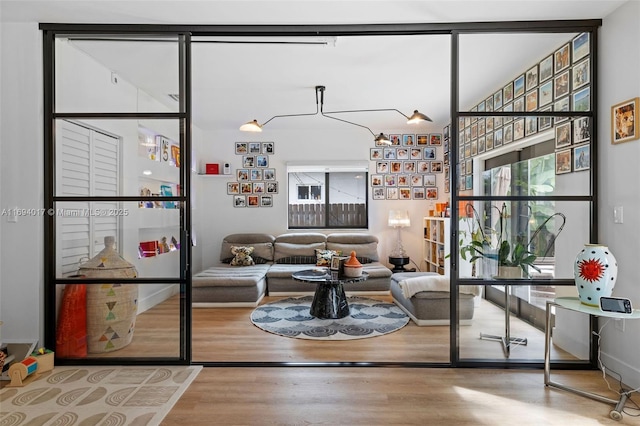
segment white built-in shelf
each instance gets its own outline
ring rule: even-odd
[[[209,174],[199,173],[198,176],[205,177],[211,177],[226,178],[230,178],[234,176],[230,174]]]
[[[179,227],[180,221],[180,209],[148,208],[139,208],[138,221],[138,225],[139,229],[164,228],[170,228]]]
[[[180,175],[180,168],[173,166],[166,162],[154,161],[143,157],[139,157],[139,178],[142,179],[159,181],[173,183],[178,183]],[[142,172],[146,170],[150,171],[151,175],[146,175]]]

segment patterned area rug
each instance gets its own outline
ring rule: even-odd
[[[84,426],[95,425],[150,425],[159,425],[163,419],[201,370],[202,366],[130,367],[108,366],[62,366],[34,377],[25,387],[6,387],[0,390],[0,424],[4,426],[23,425],[35,426],[42,425],[80,425]]]
[[[309,312],[314,296],[295,297],[273,302],[257,307],[251,314],[251,323],[264,330],[282,336],[302,339],[325,340],[347,340],[367,338],[381,336],[399,330],[408,323],[409,317],[394,304],[362,297],[347,297],[351,315],[341,319],[320,319],[312,317]]]

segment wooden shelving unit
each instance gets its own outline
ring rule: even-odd
[[[441,217],[423,217],[424,229],[423,252],[424,271],[431,272],[436,272],[442,275],[450,275],[449,267],[450,263],[447,257],[449,250],[450,219]]]

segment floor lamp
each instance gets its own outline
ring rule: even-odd
[[[388,225],[389,226],[397,229],[397,239],[395,247],[389,256],[389,261],[394,267],[391,272],[408,272],[403,266],[409,264],[410,260],[403,246],[401,236],[401,228],[410,226],[410,219],[407,210],[389,210]]]

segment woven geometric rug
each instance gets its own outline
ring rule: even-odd
[[[59,366],[50,371],[40,374],[23,387],[6,387],[0,390],[0,424],[4,426],[25,425],[33,426],[44,425],[80,425],[84,426],[95,425],[141,425],[159,425],[163,419],[201,370],[202,366],[164,366],[160,367],[140,366],[125,367],[115,366]]]
[[[347,298],[350,310],[350,315],[341,319],[319,319],[311,316],[309,312],[314,296],[305,296],[285,299],[259,306],[251,314],[251,322],[261,329],[282,336],[301,339],[324,340],[347,340],[367,338],[381,336],[399,330],[409,322],[409,317],[394,304],[368,298],[352,296]]]

